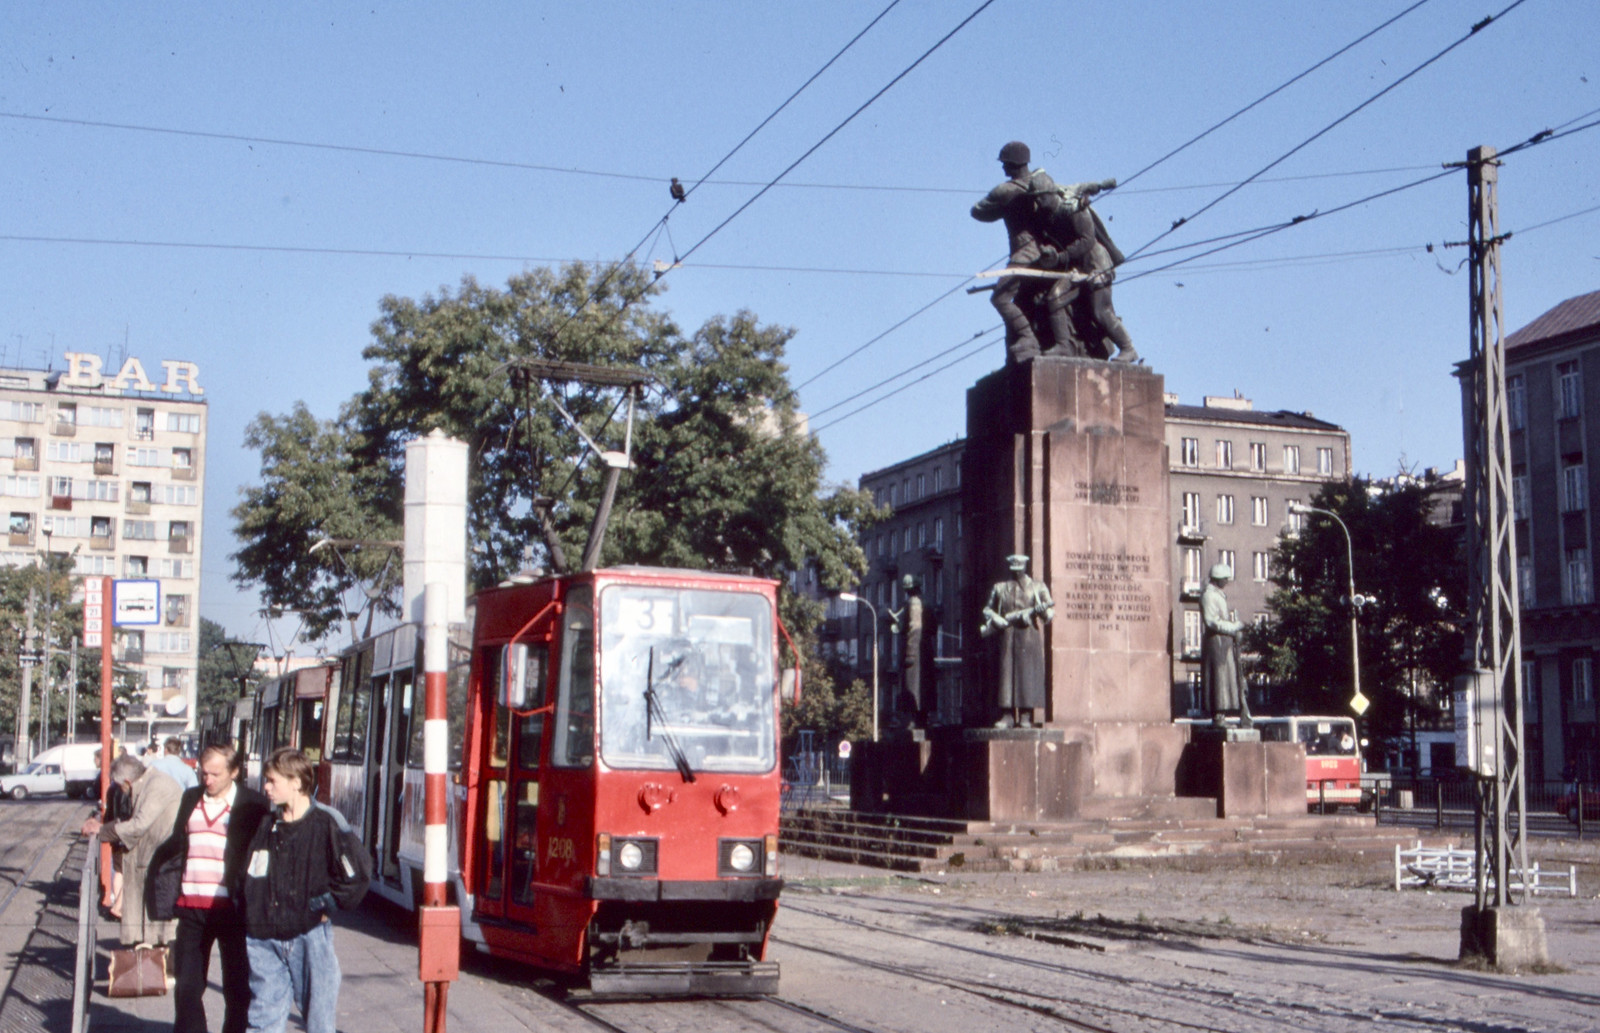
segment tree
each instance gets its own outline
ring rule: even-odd
[[[262,481],[233,512],[241,547],[235,581],[261,587],[270,605],[307,612],[311,637],[330,629],[341,617],[348,591],[382,572],[377,550],[367,550],[363,572],[342,568],[332,549],[310,550],[320,538],[375,540],[399,536],[404,443],[436,429],[466,442],[470,450],[468,537],[473,584],[491,585],[530,566],[560,570],[580,554],[600,499],[604,472],[562,410],[604,449],[621,447],[625,414],[617,389],[581,383],[553,383],[519,373],[518,360],[532,358],[640,370],[654,378],[634,409],[633,465],[621,481],[601,561],[749,572],[781,580],[808,559],[817,563],[825,586],[852,585],[866,567],[852,528],[873,512],[870,499],[850,488],[823,488],[824,454],[802,428],[782,357],[792,330],[761,325],[750,312],[712,319],[689,338],[648,303],[659,289],[645,270],[626,265],[602,272],[577,264],[518,274],[500,291],[465,277],[459,288],[416,300],[385,296],[364,356],[372,362],[367,384],[333,420],[318,421],[300,404],[287,416],[260,415],[246,442],[262,452]],[[781,611],[790,632],[815,626],[821,607],[785,591]]]
[[[224,712],[231,716],[235,703],[256,679],[252,666],[260,649],[256,644],[231,642],[223,625],[202,617],[200,623],[197,677],[198,714],[203,715]]]
[[[36,563],[23,567],[0,567],[0,737],[13,742],[20,710],[22,674],[19,657],[25,650],[30,588],[33,592],[35,636],[31,648],[44,653],[47,628],[53,635],[55,647],[50,653],[52,697],[49,705],[50,737],[52,741],[68,735],[72,643],[82,639],[82,604],[73,602],[72,557],[52,552],[47,567]],[[80,663],[77,711],[82,725],[98,715],[99,687],[94,665]],[[30,731],[35,736],[43,713],[41,693],[47,683],[45,666],[33,667]]]
[[[1379,488],[1362,479],[1324,485],[1312,505],[1337,513],[1348,527],[1353,547],[1356,594],[1366,599],[1358,614],[1361,688],[1372,704],[1364,720],[1367,733],[1376,737],[1399,736],[1412,722],[1436,719],[1441,709],[1438,690],[1460,671],[1466,587],[1459,532],[1429,521],[1439,489],[1402,477],[1395,486]],[[1270,620],[1246,634],[1246,649],[1258,656],[1257,670],[1282,687],[1285,697],[1303,713],[1347,713],[1350,697],[1350,612],[1346,540],[1332,519],[1309,513],[1301,533],[1284,538],[1276,552]]]

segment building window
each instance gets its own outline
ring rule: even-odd
[[[155,420],[155,411],[150,408],[141,408],[136,409],[135,432],[136,438],[142,440],[150,440],[154,438]]]
[[[128,465],[133,466],[144,466],[153,467],[165,465],[166,458],[159,448],[137,447],[128,450]]]
[[[42,403],[12,401],[10,402],[0,402],[0,419],[4,419],[17,422],[37,423],[43,420],[43,408]]]
[[[148,577],[148,559],[144,556],[129,555],[125,557],[124,562],[125,575],[129,577]]]
[[[124,424],[124,413],[123,409],[95,406],[87,406],[81,415],[83,424],[87,426],[114,428],[122,428]]]
[[[191,506],[197,505],[198,498],[196,486],[190,484],[169,484],[163,486],[163,502],[170,505]]]
[[[916,477],[916,482],[917,498],[920,499],[926,497],[925,484],[925,475],[920,473]]]
[[[112,472],[109,467],[114,463],[114,445],[110,443],[95,443],[94,448],[94,462],[97,467],[103,466],[108,468],[103,471],[99,470],[95,472]]]
[[[0,495],[15,497],[38,497],[40,493],[40,478],[36,475],[7,475],[0,479]]]
[[[1183,616],[1183,632],[1182,651],[1184,655],[1198,655],[1201,646],[1202,626],[1201,613],[1197,610],[1191,610],[1185,609]]]
[[[934,539],[935,545],[942,548],[944,539],[943,528],[943,517],[934,519]]]
[[[1180,462],[1183,467],[1198,467],[1198,438],[1183,437],[1180,443]]]
[[[889,540],[890,544],[890,555],[891,559],[899,555],[900,550],[899,545],[899,531],[891,532]]]
[[[1301,504],[1299,500],[1286,500],[1285,509],[1288,514],[1287,527],[1290,532],[1297,533],[1303,530],[1305,525],[1305,513],[1296,512],[1296,507]]]
[[[1201,521],[1200,513],[1201,505],[1201,495],[1196,492],[1184,492],[1182,503],[1182,526],[1192,528],[1199,528]]]
[[[1258,551],[1252,553],[1253,566],[1252,575],[1256,582],[1269,582],[1271,576],[1270,567],[1270,553]]]
[[[1574,418],[1582,414],[1582,393],[1579,366],[1578,361],[1569,361],[1557,364],[1557,372],[1559,380],[1560,418]]]
[[[125,520],[123,538],[130,540],[156,540],[156,526],[155,521]]]
[[[1523,607],[1532,607],[1536,605],[1535,596],[1534,568],[1531,555],[1522,555],[1517,558],[1517,578],[1519,605]]]
[[[112,518],[105,516],[91,517],[91,524],[90,531],[91,537],[110,540],[114,532]]]
[[[1252,525],[1257,526],[1267,526],[1269,522],[1269,506],[1267,497],[1252,497]]]
[[[1226,549],[1219,549],[1217,552],[1217,562],[1228,567],[1230,571],[1236,575],[1238,570],[1235,560],[1235,554],[1234,550]]]
[[[1267,448],[1265,442],[1251,442],[1249,446],[1250,460],[1251,471],[1264,472],[1266,467]]]
[[[942,489],[943,472],[942,467],[938,467],[933,470],[932,477],[932,489],[935,494],[939,493]]]
[[[1566,603],[1570,605],[1589,604],[1592,600],[1592,587],[1588,548],[1574,548],[1566,551],[1565,576],[1567,595]]]
[[[57,462],[78,463],[83,461],[81,444],[73,441],[49,441],[46,448],[47,459],[51,462]]]
[[[54,476],[50,478],[51,492],[52,497],[56,498],[69,499],[73,497],[73,479],[69,477]]]
[[[56,423],[61,426],[75,427],[77,423],[77,403],[63,402],[58,404],[56,412]]]
[[[169,559],[163,558],[160,563],[160,576],[167,578],[177,578],[188,579],[194,577],[194,559]]]
[[[172,462],[171,464],[174,469],[192,469],[193,463],[192,450],[188,448],[172,448]]]
[[[84,553],[74,554],[74,573],[79,575],[98,576],[116,576],[116,568],[115,557],[102,554]]]
[[[1521,668],[1522,694],[1522,723],[1535,723],[1539,721],[1540,703],[1537,687],[1537,663],[1533,661],[1523,661]]]
[[[1216,443],[1216,464],[1219,469],[1232,469],[1233,461],[1232,444],[1230,440],[1224,440],[1218,439]]]
[[[1530,507],[1529,484],[1527,475],[1514,473],[1512,480],[1513,514],[1515,520],[1524,520],[1528,518]]]
[[[1299,446],[1287,445],[1283,447],[1283,469],[1286,474],[1298,474],[1300,470],[1300,451]]]
[[[1232,524],[1234,519],[1234,495],[1217,495],[1217,520],[1219,524]]]
[[[1199,586],[1203,580],[1202,569],[1202,552],[1199,547],[1183,547],[1183,567],[1182,580],[1186,583],[1191,583],[1195,586]]]
[[[1579,462],[1566,465],[1562,468],[1561,479],[1561,499],[1563,512],[1576,512],[1586,509],[1586,481],[1583,464]]]
[[[1317,451],[1317,466],[1319,475],[1330,476],[1334,473],[1333,464],[1333,448],[1319,447]]]
[[[1507,407],[1510,430],[1522,430],[1526,424],[1526,388],[1523,376],[1519,374],[1507,378]]]
[[[924,548],[927,544],[927,529],[926,522],[919,521],[917,525],[917,544],[918,548]]]
[[[172,412],[167,414],[166,429],[175,432],[198,433],[200,428],[200,418],[198,414],[187,414]]]
[[[182,541],[186,543],[190,536],[190,523],[187,521],[169,521],[169,542],[176,542]]]
[[[1572,667],[1572,702],[1577,703],[1591,703],[1593,699],[1592,672],[1592,659],[1587,657],[1574,659]]]

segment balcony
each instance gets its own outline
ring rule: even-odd
[[[17,455],[14,459],[14,469],[19,472],[36,472],[39,468],[39,461],[37,455]]]
[[[174,611],[169,609],[165,621],[165,625],[169,627],[189,627],[189,616],[187,610],[178,610]]]
[[[172,467],[172,478],[176,480],[191,481],[196,479],[195,469],[191,466],[186,467]]]
[[[131,497],[126,500],[126,512],[133,515],[145,515],[150,513],[151,507],[151,502],[147,499],[135,499]]]
[[[155,432],[153,426],[138,426],[134,428],[133,436],[135,440],[144,441],[154,440]]]
[[[51,421],[50,432],[53,436],[66,437],[75,437],[77,434],[77,425],[73,422],[58,419]]]
[[[11,531],[9,535],[9,545],[13,547],[32,547],[34,544],[34,535],[33,531],[30,527],[27,531]]]
[[[177,553],[186,554],[191,552],[191,539],[185,535],[181,537],[174,537],[169,539],[169,553]]]
[[[90,549],[94,551],[113,551],[115,547],[115,538],[108,532],[106,533],[92,533],[90,537]]]
[[[50,499],[50,508],[54,510],[70,511],[73,507],[73,498],[69,495],[52,495]]]
[[[1180,542],[1204,542],[1207,537],[1203,522],[1186,523],[1180,524],[1177,537]]]
[[[93,464],[95,474],[100,475],[112,475],[116,473],[114,460],[110,459],[102,459],[96,458]]]

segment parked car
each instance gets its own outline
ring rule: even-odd
[[[0,793],[16,800],[23,800],[32,795],[47,793],[67,793],[67,781],[59,764],[35,761],[16,774],[0,777]]]
[[[1555,800],[1555,810],[1566,817],[1575,824],[1579,822],[1579,784],[1575,782],[1567,784],[1562,795]],[[1586,822],[1600,819],[1600,786],[1590,785],[1583,786],[1582,791],[1583,817]]]
[[[88,801],[99,797],[99,771],[96,754],[100,747],[97,743],[73,743],[54,746],[40,753],[32,759],[34,764],[57,764],[66,779],[66,791],[69,796],[80,796]]]

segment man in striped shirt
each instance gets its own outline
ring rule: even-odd
[[[184,791],[171,839],[161,848],[158,868],[176,876],[181,863],[181,880],[172,878],[151,892],[151,912],[171,908],[179,923],[170,958],[174,978],[175,1033],[206,1033],[207,1025],[203,1002],[213,944],[219,947],[225,1008],[222,1033],[244,1033],[250,996],[243,914],[226,890],[243,866],[248,845],[262,819],[270,812],[270,804],[262,794],[237,783],[242,759],[230,744],[212,744],[202,752],[199,764],[201,786]]]

